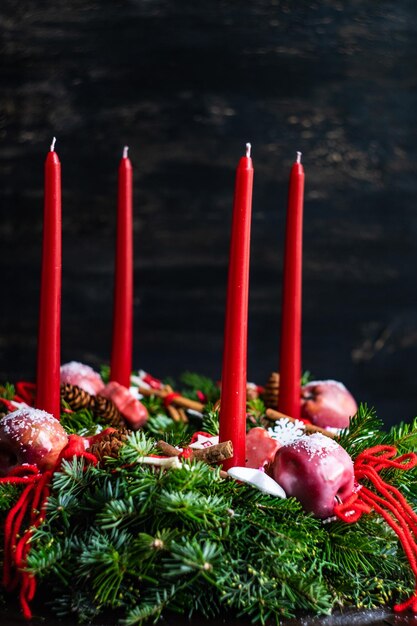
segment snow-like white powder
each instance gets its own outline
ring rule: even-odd
[[[99,376],[91,367],[87,365],[76,361],[72,361],[65,364],[61,365],[60,369],[61,377],[61,381],[64,382],[63,378],[65,377],[77,375],[84,376],[91,376],[89,375]]]
[[[42,425],[42,428],[52,432],[55,430],[57,421],[52,415],[42,410],[29,407],[24,407],[6,415],[1,421],[2,427],[6,435],[12,435],[17,432],[22,432],[27,430],[29,426],[37,426]],[[35,428],[36,432],[39,429]]]
[[[60,377],[61,383],[66,383],[78,386],[87,392],[92,395],[96,395],[104,385],[100,375],[91,367],[82,363],[75,361],[71,361],[61,366],[60,371]]]
[[[333,385],[337,387],[342,391],[347,391],[346,387],[345,386],[342,382],[331,379],[326,379],[328,380],[318,380],[310,381],[305,385],[303,387],[304,390],[309,388],[312,387],[320,385],[329,385],[329,384]]]
[[[332,439],[320,433],[315,433],[308,436],[304,435],[296,440],[293,444],[294,449],[305,450],[311,458],[316,457],[323,458],[339,448],[339,444]]]

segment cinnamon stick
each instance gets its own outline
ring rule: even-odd
[[[164,454],[164,455],[172,457],[176,456],[180,456],[181,453],[182,452],[173,446],[162,440],[161,440],[157,442],[157,446]]]
[[[311,424],[303,424],[304,427],[307,433],[320,433],[328,437],[333,439],[337,436],[335,433]],[[292,422],[300,421],[285,414],[270,408],[266,410],[266,417],[271,420],[275,421],[279,419],[285,418]]]
[[[230,440],[205,448],[201,449],[192,449],[192,454],[193,458],[204,461],[209,464],[215,464],[223,461],[233,456],[233,446]]]
[[[189,420],[188,419],[185,409],[181,408],[178,408],[178,412],[181,418],[181,421],[185,423],[188,423]]]
[[[168,404],[167,409],[168,412],[171,416],[174,421],[188,422],[188,419],[183,408],[177,409],[175,405],[175,400],[178,396],[174,396],[171,403]],[[173,394],[174,392],[173,388],[169,385],[164,386],[164,391],[166,391],[166,395]]]
[[[197,411],[201,413],[204,409],[204,405],[200,402],[187,398],[181,395],[177,395],[172,400],[172,404],[185,409],[189,409]],[[138,389],[141,394],[147,397],[154,395],[163,399],[173,391],[168,391],[166,387],[160,389],[156,389],[143,387],[139,385]]]
[[[202,449],[195,449],[191,448],[192,458],[204,461],[209,464],[215,464],[223,461],[233,456],[233,446],[231,441],[227,441]],[[157,442],[157,447],[167,456],[171,457],[176,456],[180,456],[181,451],[162,440]]]

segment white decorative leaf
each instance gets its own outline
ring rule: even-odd
[[[228,475],[236,480],[249,484],[253,486],[261,491],[270,495],[282,498],[286,498],[286,495],[281,486],[264,472],[256,469],[236,466],[229,469],[227,473]]]

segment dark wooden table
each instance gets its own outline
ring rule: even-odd
[[[282,626],[380,626],[415,626],[417,618],[410,614],[398,616],[387,610],[381,609],[372,611],[347,611],[343,614],[336,614],[332,616],[319,617],[302,617],[298,619],[282,621]],[[177,617],[170,617],[160,623],[165,626],[185,626],[191,623],[195,626],[220,626],[225,623],[229,626],[249,626],[250,622],[246,620],[216,620],[206,621],[196,618],[189,622]],[[7,611],[0,615],[2,619],[1,626],[21,626],[28,623],[16,611]],[[72,620],[59,621],[55,619],[35,619],[30,622],[34,626],[42,625],[47,626],[54,626],[58,623],[64,626],[77,626],[76,622]],[[117,621],[112,621],[105,618],[94,622],[94,626],[117,626]]]

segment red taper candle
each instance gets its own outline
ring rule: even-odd
[[[36,394],[36,406],[60,419],[60,335],[61,313],[62,251],[61,185],[61,166],[58,156],[55,151],[55,137],[45,162],[44,187],[44,210],[41,279],[37,361]]]
[[[300,418],[301,372],[301,335],[302,313],[302,242],[303,220],[304,177],[304,170],[301,161],[301,153],[297,151],[297,161],[293,164],[290,175],[286,225],[283,278],[282,307],[280,353],[280,381],[278,407],[279,411],[295,418]]]
[[[249,280],[250,242],[253,178],[254,172],[250,155],[251,145],[246,143],[246,156],[241,158],[237,168],[236,175],[229,262],[224,339],[220,412],[220,441],[232,440],[234,456],[223,463],[224,469],[245,465],[246,415],[247,353],[247,331]]]
[[[128,156],[128,148],[125,146],[118,170],[118,191],[117,224],[115,270],[113,321],[113,327],[110,374],[110,380],[115,381],[129,388],[132,368],[133,333],[133,200],[133,172],[131,162]]]

